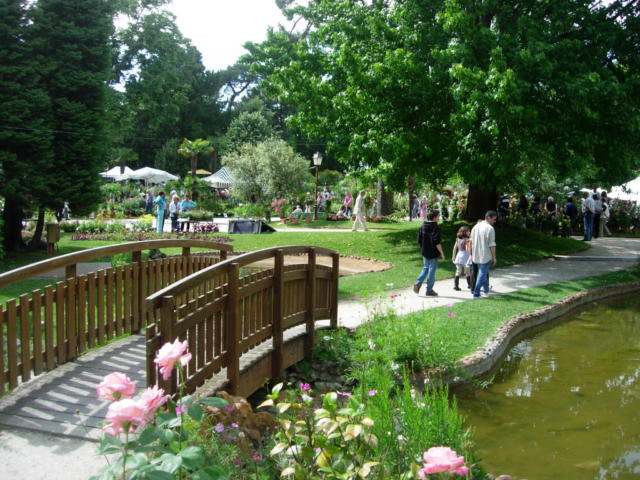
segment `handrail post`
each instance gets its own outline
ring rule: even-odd
[[[330,312],[330,328],[335,330],[338,326],[338,294],[339,272],[339,253],[333,253],[332,256],[332,277],[331,275],[332,283],[331,299]]]
[[[278,378],[283,373],[283,331],[282,324],[284,296],[284,273],[283,269],[284,265],[284,256],[282,248],[275,251],[274,262],[273,295],[273,312],[272,335],[273,342],[272,361],[272,378]]]
[[[173,326],[176,320],[177,314],[175,307],[175,298],[172,296],[165,296],[161,298],[160,315],[160,347],[167,343],[173,343],[174,339],[173,330]],[[158,379],[160,385],[168,395],[172,395],[176,392],[177,378],[175,369],[170,379],[166,380],[159,376]]]
[[[138,287],[137,285],[139,299],[138,300],[138,312],[139,324],[132,327],[134,332],[137,333],[141,328],[146,326],[146,299],[147,293],[145,287],[145,273],[143,268],[142,251],[132,251],[132,263],[137,263],[139,267],[138,272]]]
[[[230,393],[235,395],[239,391],[240,373],[240,359],[241,353],[239,349],[239,345],[241,328],[240,307],[239,286],[239,266],[236,262],[229,265],[227,291],[227,313],[225,318],[226,348],[226,357],[227,377],[229,381],[229,387]]]
[[[191,274],[192,272],[190,259],[191,249],[190,247],[183,247],[182,249],[182,253],[183,273],[185,277]]]
[[[77,275],[77,264],[70,264],[72,265],[67,265],[65,268],[65,280],[69,279],[70,278],[75,278]]]
[[[309,250],[308,256],[306,296],[306,310],[305,314],[306,326],[306,335],[304,341],[304,352],[305,358],[311,358],[313,349],[315,328],[316,291],[316,250],[312,246]]]

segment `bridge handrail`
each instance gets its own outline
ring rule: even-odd
[[[41,261],[0,274],[0,288],[7,286],[34,276],[42,274],[61,267],[72,267],[82,262],[86,262],[91,260],[121,253],[138,252],[159,248],[171,248],[180,247],[184,249],[195,248],[204,248],[218,250],[225,253],[233,251],[233,246],[205,240],[183,239],[160,239],[156,240],[139,241],[93,248],[63,255]],[[73,271],[71,276],[76,276]]]
[[[333,250],[321,247],[303,246],[282,246],[278,247],[272,247],[242,254],[232,258],[223,261],[194,273],[162,289],[147,297],[146,304],[149,311],[160,307],[163,296],[177,296],[188,291],[204,281],[210,279],[228,272],[229,267],[233,264],[237,264],[240,268],[258,261],[276,257],[276,252],[282,251],[283,255],[290,255],[309,254],[313,249],[317,255],[322,255],[333,256],[339,254]]]

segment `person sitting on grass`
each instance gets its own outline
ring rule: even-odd
[[[342,205],[336,214],[336,217],[339,219],[350,219],[350,215],[348,215],[347,208],[343,205]]]

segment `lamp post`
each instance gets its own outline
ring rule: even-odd
[[[313,156],[313,163],[315,167],[316,180],[315,185],[315,201],[314,220],[318,220],[318,170],[323,158],[321,153],[317,152]]]

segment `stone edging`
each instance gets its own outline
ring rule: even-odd
[[[475,352],[459,360],[456,364],[472,377],[476,377],[488,372],[500,361],[511,345],[511,341],[521,333],[529,329],[548,322],[565,314],[588,302],[625,294],[640,290],[640,281],[625,283],[615,284],[582,291],[578,293],[565,298],[554,304],[540,308],[531,312],[514,316],[501,326],[493,337],[488,340],[486,344]]]

